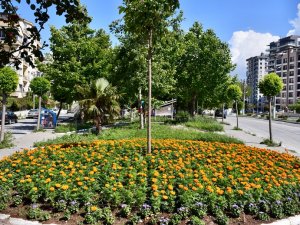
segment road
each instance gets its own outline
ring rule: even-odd
[[[5,127],[5,132],[10,132],[12,133],[14,138],[17,139],[18,139],[27,134],[30,133],[36,128],[37,124],[37,119],[22,119],[18,120],[18,123],[14,124],[9,124],[11,125],[6,124]]]
[[[283,122],[279,121],[272,121],[272,128],[273,140],[278,143],[281,142],[283,147],[295,151],[300,152],[300,124],[296,124]],[[262,138],[267,139],[269,138],[269,129],[268,120],[248,117],[239,117],[239,127],[245,131],[255,135]],[[236,119],[235,115],[229,115],[225,121],[225,122],[229,122],[232,126],[236,124]]]

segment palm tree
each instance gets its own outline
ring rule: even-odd
[[[87,90],[81,91],[84,99],[79,102],[82,110],[86,119],[93,119],[94,123],[96,127],[96,132],[97,134],[101,131],[103,122],[112,121],[116,117],[120,115],[120,107],[118,102],[119,96],[115,87],[112,87],[109,83],[105,78],[100,78],[93,82]]]

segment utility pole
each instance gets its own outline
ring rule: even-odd
[[[245,91],[246,93],[245,86],[245,78],[243,81],[243,106],[242,115],[245,115]]]

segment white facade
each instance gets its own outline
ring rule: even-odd
[[[251,94],[249,98],[249,103],[253,104],[256,108],[262,108],[264,102],[263,95],[259,90],[259,83],[262,78],[267,74],[268,64],[268,56],[262,53],[260,56],[251,57],[246,60],[247,62],[247,85],[251,90]]]
[[[19,76],[19,83],[17,88],[15,92],[11,94],[11,96],[19,98],[24,98],[29,90],[30,81],[34,78],[34,77],[39,75],[41,73],[36,69],[38,68],[33,68],[23,59],[21,59],[21,63],[18,70],[12,65],[11,65],[14,70],[16,71]],[[23,19],[20,19],[19,24],[19,34],[17,38],[17,40],[15,44],[16,46],[15,47],[19,46],[26,40],[29,35],[27,28],[29,28],[33,26],[33,24]],[[0,14],[0,27],[6,27],[5,18],[6,20],[6,15],[2,14]],[[3,34],[3,32],[0,32],[0,42],[4,39]],[[36,41],[35,45],[39,48],[41,46],[39,42]],[[14,55],[19,58],[20,52],[16,52]],[[35,56],[31,54],[32,58],[33,63],[35,60]]]

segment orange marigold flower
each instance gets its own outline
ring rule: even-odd
[[[168,198],[168,196],[164,195],[162,197],[163,200],[167,200]]]

